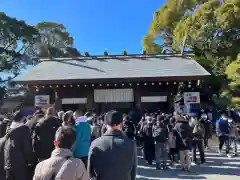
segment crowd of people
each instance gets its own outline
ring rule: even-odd
[[[216,135],[219,141],[219,152],[222,156],[224,143],[226,147],[226,155],[233,158],[232,154],[237,157],[237,146],[238,130],[235,122],[223,113],[221,117],[216,123],[216,130],[213,131],[213,122],[210,121],[206,113],[202,113],[200,117],[196,115],[187,115],[175,112],[172,114],[161,113],[159,112],[150,114],[146,113],[139,119],[131,115],[121,113],[114,110],[98,115],[88,112],[84,114],[81,110],[62,112],[64,111],[57,112],[51,107],[44,112],[41,110],[36,111],[32,116],[26,118],[21,110],[15,112],[11,118],[0,117],[0,180],[53,180],[57,179],[66,180],[87,180],[91,179],[102,180],[135,180],[137,169],[137,147],[142,150],[142,154],[148,164],[152,165],[155,160],[156,164],[156,169],[163,170],[170,168],[176,168],[176,164],[180,162],[180,166],[183,171],[190,171],[191,165],[201,164],[206,162],[205,151],[210,149],[208,141],[212,136],[212,132],[216,131]],[[197,150],[199,151],[200,159],[197,159]]]

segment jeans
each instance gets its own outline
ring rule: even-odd
[[[208,140],[209,140],[208,136],[205,136],[204,139],[204,144],[205,148],[208,147]]]
[[[166,165],[167,155],[167,148],[165,143],[162,143],[156,142],[155,147],[155,154],[156,164],[158,168],[160,165],[164,166]]]
[[[190,151],[191,150],[180,150],[180,159],[181,167],[185,169],[185,168],[189,170],[191,166]]]
[[[201,163],[204,163],[205,161],[205,157],[203,145],[203,140],[201,139],[195,139],[194,141],[193,139],[192,150],[192,157],[194,162],[198,162],[197,161],[196,153],[197,149],[199,150]]]
[[[223,135],[218,137],[219,141],[219,150],[221,151],[224,144],[225,144],[226,148],[226,154],[229,154],[229,148],[230,150],[229,141],[229,137],[227,135]]]

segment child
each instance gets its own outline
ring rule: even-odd
[[[168,150],[169,150],[168,152],[171,163],[171,167],[175,168],[176,164],[175,157],[176,152],[177,154],[176,143],[176,137],[174,132],[173,127],[174,126],[170,125],[168,127]]]

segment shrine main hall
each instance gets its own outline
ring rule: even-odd
[[[93,110],[97,112],[105,112],[110,109],[117,109],[123,111],[127,111],[132,108],[155,110],[156,109],[171,110],[174,105],[174,97],[177,91],[179,83],[193,84],[207,76],[210,75],[200,64],[188,56],[164,54],[157,55],[141,54],[130,55],[126,54],[122,55],[114,55],[90,56],[89,54],[84,56],[68,58],[50,58],[40,59],[38,64],[27,72],[19,76],[15,80],[16,82],[27,85],[30,91],[37,96],[48,97],[45,103],[53,104],[59,110],[72,110],[81,109],[85,111]]]

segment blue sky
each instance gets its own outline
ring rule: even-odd
[[[1,0],[0,5],[0,11],[4,12],[8,15],[23,20],[32,25],[42,21],[52,21],[64,24],[69,32],[74,38],[75,45],[81,52],[88,51],[92,54],[98,55],[102,54],[106,47],[110,54],[117,54],[122,53],[123,49],[125,49],[130,53],[140,53],[142,49],[141,41],[144,35],[147,33],[152,20],[154,11],[160,7],[164,2],[166,0],[117,0],[119,1],[113,0]]]

